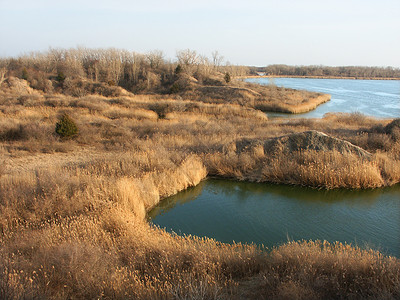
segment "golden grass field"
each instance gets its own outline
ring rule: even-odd
[[[131,95],[112,97],[93,95],[76,97],[27,89],[15,90],[3,87],[0,92],[0,214],[0,298],[5,299],[320,299],[400,299],[400,262],[398,258],[384,256],[376,251],[320,241],[293,241],[274,249],[262,249],[254,245],[226,244],[204,238],[175,236],[152,226],[145,220],[146,212],[162,199],[199,182],[208,176],[228,177],[234,179],[304,185],[320,188],[373,188],[400,183],[400,130],[389,120],[380,120],[357,114],[331,114],[319,119],[268,120],[264,113],[256,109],[257,103],[219,103],[202,99],[185,100],[163,96]],[[267,152],[265,146],[270,139],[314,129],[358,146],[371,154],[366,158],[353,153],[307,149],[287,153],[284,147]],[[61,139],[54,132],[57,121],[62,113],[68,114],[77,124],[80,133],[73,139]],[[252,101],[250,96],[241,101]]]

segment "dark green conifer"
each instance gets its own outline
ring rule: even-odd
[[[60,119],[56,124],[55,131],[60,137],[64,139],[68,139],[73,138],[77,136],[79,132],[79,130],[76,124],[67,114],[63,114]]]

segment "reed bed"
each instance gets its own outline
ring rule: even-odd
[[[149,96],[125,96],[109,98],[101,96],[72,97],[58,94],[20,95],[9,91],[0,97],[0,245],[0,299],[40,298],[57,299],[86,298],[139,299],[333,299],[344,298],[396,299],[400,297],[400,261],[396,258],[384,256],[376,251],[361,249],[346,245],[321,242],[290,242],[275,249],[264,249],[254,245],[224,244],[210,239],[170,234],[146,223],[146,212],[163,198],[198,183],[209,174],[243,180],[280,182],[326,188],[346,187],[353,188],[377,187],[400,182],[400,149],[397,128],[388,125],[392,120],[378,120],[360,115],[330,115],[318,120],[280,120],[271,122],[259,111],[236,104],[222,104]],[[363,159],[356,155],[337,152],[300,151],[291,153],[266,153],[262,142],[271,138],[312,129],[349,141],[372,153],[370,158]],[[55,124],[62,113],[68,113],[80,129],[76,139],[63,140],[54,133]]]
[[[296,114],[308,112],[314,110],[317,106],[330,101],[330,95],[320,95],[318,96],[312,97],[306,100],[298,101],[288,101],[284,102],[280,101],[275,101],[271,103],[265,103],[262,101],[260,101],[254,106],[258,109],[265,111],[281,112],[286,113]]]

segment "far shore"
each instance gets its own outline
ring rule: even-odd
[[[297,78],[318,79],[343,79],[362,80],[400,80],[400,78],[391,78],[371,77],[354,77],[334,76],[308,76],[288,75],[249,75],[245,76],[239,76],[236,78],[244,78],[242,79],[249,78]]]

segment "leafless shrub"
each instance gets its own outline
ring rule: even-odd
[[[0,140],[7,141],[16,141],[26,139],[28,135],[27,136],[26,128],[22,125],[21,124],[16,127],[10,128],[3,131],[0,135]]]
[[[4,67],[0,68],[0,87],[1,85],[5,79],[5,75],[7,74],[7,68]]]

